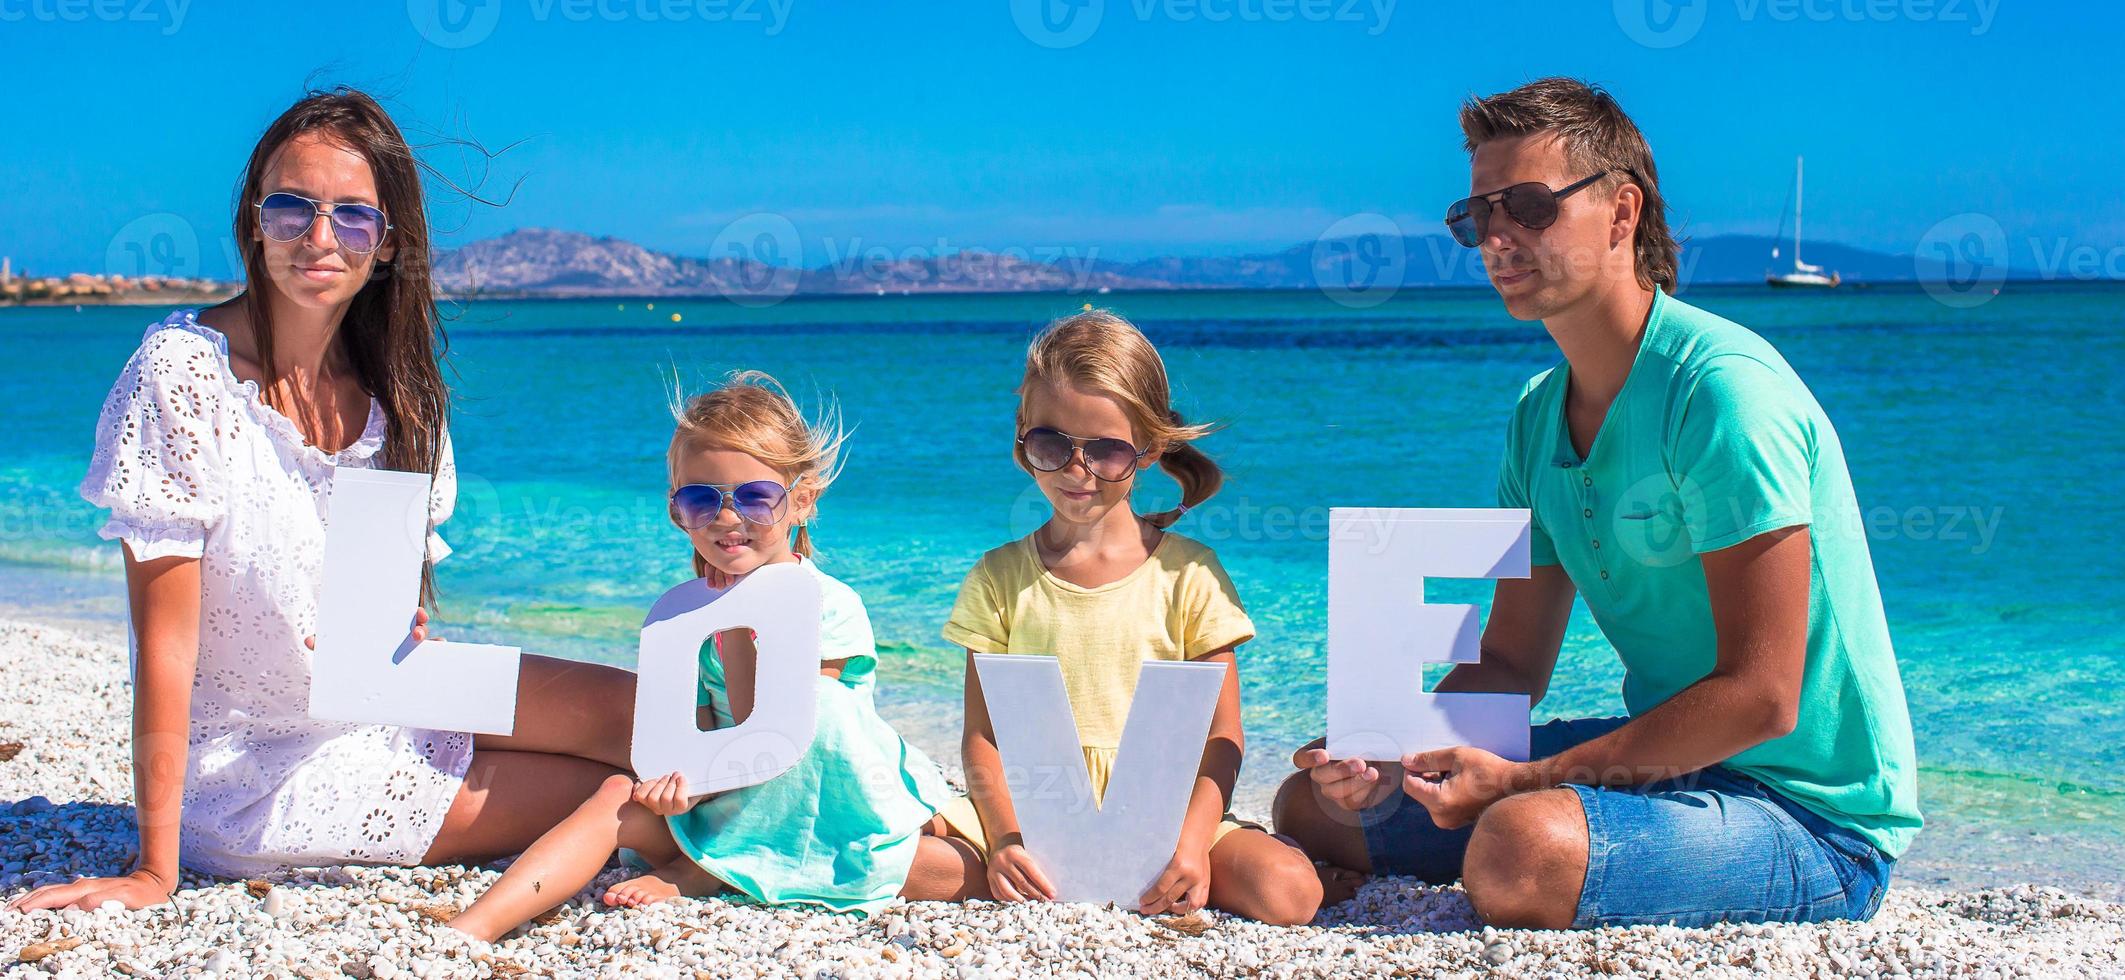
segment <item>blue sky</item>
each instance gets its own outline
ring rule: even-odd
[[[1431,232],[1446,203],[1467,190],[1454,109],[1462,98],[1553,73],[1605,83],[1647,131],[1686,233],[1772,232],[1789,189],[1794,154],[1808,155],[1808,236],[1907,254],[1938,223],[1972,211],[1997,219],[2013,242],[2115,250],[2125,241],[2125,198],[2114,187],[2125,152],[2125,87],[2117,84],[2115,42],[2125,31],[2117,5],[1993,0],[1628,0],[1454,6],[1398,0],[997,0],[981,3],[837,3],[806,0],[393,0],[370,4],[241,4],[200,0],[0,0],[0,51],[12,121],[0,146],[0,252],[31,271],[106,270],[149,232],[176,226],[192,234],[199,272],[225,275],[231,186],[258,131],[309,83],[347,82],[379,94],[407,130],[521,144],[496,162],[492,187],[523,180],[510,206],[492,210],[439,196],[433,205],[445,245],[532,225],[608,234],[699,256],[732,221],[765,211],[791,220],[812,266],[855,248],[1095,249],[1103,257],[1266,250],[1310,240],[1346,215],[1381,213],[1412,232]]]

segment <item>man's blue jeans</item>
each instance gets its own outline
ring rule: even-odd
[[[1645,924],[1706,925],[1721,922],[1798,922],[1870,918],[1882,903],[1893,861],[1856,832],[1840,827],[1749,777],[1720,765],[1677,778],[1624,789],[1566,785],[1578,794],[1587,822],[1590,857],[1573,924],[1575,928]],[[1363,814],[1364,833],[1374,873],[1414,876],[1436,884],[1458,880],[1471,828],[1440,830],[1417,802],[1398,792]],[[1539,759],[1620,728],[1626,718],[1556,720],[1533,729],[1531,749]]]

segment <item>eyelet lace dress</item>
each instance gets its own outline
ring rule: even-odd
[[[351,863],[416,865],[430,847],[468,769],[473,740],[465,733],[309,719],[310,654],[303,639],[315,631],[329,488],[336,468],[379,466],[387,421],[373,398],[364,433],[337,455],[309,446],[295,423],[265,404],[255,382],[238,381],[229,364],[227,339],[183,309],[150,328],[108,396],[98,423],[94,456],[80,491],[87,501],[112,513],[100,536],[125,541],[140,560],[180,555],[200,558],[201,605],[182,806],[180,859],[188,868],[240,877],[282,868]],[[450,516],[456,493],[454,461],[446,432],[433,491],[428,556],[438,560],[449,551],[432,527]]]

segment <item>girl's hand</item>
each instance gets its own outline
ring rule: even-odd
[[[417,644],[429,639],[425,628],[428,621],[428,615],[424,609],[417,607],[415,612],[413,624],[409,632],[409,637],[412,642]],[[304,643],[306,648],[315,651],[315,635],[305,636]],[[435,640],[442,641],[442,637],[436,635]]]
[[[710,587],[719,590],[731,588],[739,579],[711,565],[707,570],[705,578]]]
[[[1183,846],[1159,877],[1139,900],[1141,913],[1149,915],[1163,913],[1184,914],[1203,908],[1207,902],[1210,879],[1210,861],[1207,849],[1195,849]]]
[[[76,909],[95,912],[107,901],[118,901],[129,911],[169,901],[173,888],[172,882],[144,870],[137,870],[126,876],[113,878],[83,878],[70,883],[43,886],[13,900],[6,905],[7,910],[24,912],[43,909]]]
[[[987,868],[987,877],[991,893],[997,900],[1008,902],[1035,901],[1054,901],[1055,890],[1039,866],[1022,844],[1014,842],[1005,845],[991,855]]]
[[[666,817],[678,815],[690,809],[690,798],[686,792],[686,780],[681,773],[675,771],[645,782],[637,781],[632,797],[634,802],[647,808],[657,815]]]

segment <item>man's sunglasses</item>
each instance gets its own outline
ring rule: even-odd
[[[1558,218],[1560,201],[1600,179],[1618,171],[1612,168],[1602,170],[1555,191],[1542,182],[1526,182],[1488,193],[1462,199],[1449,207],[1444,220],[1456,242],[1465,247],[1475,247],[1489,235],[1490,220],[1495,211],[1494,200],[1514,222],[1533,232],[1549,228]]]
[[[727,504],[745,522],[759,526],[770,526],[778,522],[785,512],[790,488],[771,481],[755,481],[736,485],[690,484],[679,487],[670,494],[670,518],[682,529],[693,530],[713,524]]]
[[[1110,438],[1081,439],[1044,426],[1026,430],[1017,440],[1029,465],[1040,472],[1055,472],[1069,465],[1074,457],[1081,453],[1087,468],[1095,478],[1105,482],[1120,482],[1129,478],[1136,468],[1136,463],[1149,451],[1139,449],[1126,440]]]
[[[336,239],[341,246],[354,253],[367,254],[375,251],[382,243],[386,233],[393,227],[381,210],[366,204],[321,202],[288,192],[277,192],[267,196],[257,204],[262,235],[276,242],[291,242],[306,236],[318,215],[327,216]]]

